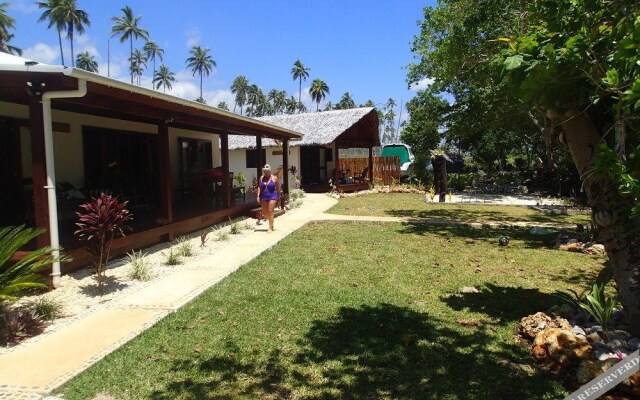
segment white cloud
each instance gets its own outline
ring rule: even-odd
[[[190,48],[200,43],[202,35],[200,29],[197,27],[193,27],[189,29],[188,29],[186,33],[187,39],[186,44],[188,48]]]
[[[410,90],[413,91],[417,91],[424,90],[428,88],[433,84],[435,80],[433,78],[425,77],[416,83],[412,85],[411,84]]]
[[[27,2],[26,0],[12,0],[9,4],[9,8],[14,9],[24,14],[30,14],[34,13],[38,11],[38,7],[35,1],[31,1]]]
[[[211,92],[206,92],[202,94],[209,105],[216,107],[220,102],[224,101],[232,112],[235,100],[235,97],[231,91],[225,89],[216,90]]]
[[[59,61],[57,57],[59,56],[59,48],[50,46],[44,43],[38,43],[33,46],[23,50],[23,57],[34,60],[42,63],[49,64],[57,63]]]

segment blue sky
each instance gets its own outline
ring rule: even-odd
[[[210,48],[217,67],[204,82],[204,98],[213,106],[224,100],[233,107],[233,98],[229,88],[235,76],[243,75],[267,92],[273,88],[287,91],[288,95],[298,95],[298,84],[292,80],[290,69],[298,57],[311,70],[309,79],[303,83],[303,96],[310,111],[315,109],[306,92],[313,78],[321,78],[329,85],[330,91],[327,101],[337,102],[345,91],[349,91],[358,105],[369,99],[381,104],[391,97],[399,104],[407,101],[416,93],[407,88],[405,67],[411,60],[410,44],[414,35],[418,34],[423,7],[434,3],[430,0],[361,1],[351,0],[282,1],[270,0],[184,0],[180,1],[158,0],[131,0],[124,2],[109,0],[77,0],[78,7],[88,12],[91,22],[84,35],[75,38],[74,44],[76,53],[87,49],[99,61],[100,74],[107,75],[107,49],[110,38],[110,67],[111,77],[128,81],[127,59],[130,45],[110,36],[113,16],[120,16],[122,7],[129,5],[136,16],[142,16],[140,24],[165,51],[164,62],[176,75],[177,80],[171,93],[191,100],[199,96],[198,79],[185,69],[185,60],[192,45],[199,45]],[[24,50],[24,56],[46,63],[60,64],[56,31],[37,21],[42,11],[33,0],[9,0],[8,12],[16,21],[15,39],[11,43]],[[143,86],[151,87],[151,64],[143,79]],[[65,61],[69,66],[69,43],[65,41]],[[133,45],[141,48],[143,43],[139,41]]]

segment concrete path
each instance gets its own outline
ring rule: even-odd
[[[317,220],[376,221],[483,226],[492,224],[471,224],[433,219],[333,215],[323,213],[337,203],[336,199],[323,194],[307,194],[301,207],[276,218],[276,232],[267,235],[264,224],[250,234],[231,242],[224,250],[204,260],[191,262],[170,275],[163,276],[141,289],[98,307],[89,314],[55,330],[36,337],[0,356],[0,399],[40,399],[145,330],[196,297],[246,263],[310,221]]]

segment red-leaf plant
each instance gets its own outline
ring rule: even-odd
[[[76,224],[78,228],[74,233],[79,240],[87,242],[87,249],[92,256],[94,266],[99,286],[102,289],[104,281],[105,268],[108,262],[113,239],[120,237],[125,236],[125,230],[132,230],[126,223],[132,218],[132,214],[126,209],[127,201],[119,202],[117,198],[107,194],[101,193],[99,197],[93,198],[87,203],[80,205],[82,211],[76,213],[79,219]]]

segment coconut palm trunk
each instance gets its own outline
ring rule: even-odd
[[[133,64],[133,35],[130,35],[130,62],[132,66]],[[134,77],[133,68],[130,68],[131,74],[131,84],[135,83],[134,82]]]
[[[609,179],[594,176],[593,171],[598,155],[598,147],[601,142],[601,137],[596,126],[589,116],[579,111],[571,111],[562,116],[563,142],[567,145],[572,158],[581,177],[589,205],[592,209],[592,216],[600,231],[600,236],[611,264],[613,275],[631,332],[635,335],[640,335],[640,232],[627,217],[632,205],[631,200],[622,197],[614,182]]]
[[[59,47],[60,48],[61,62],[63,66],[65,65],[64,60],[63,50],[62,41],[62,33],[61,29],[58,29]]]

